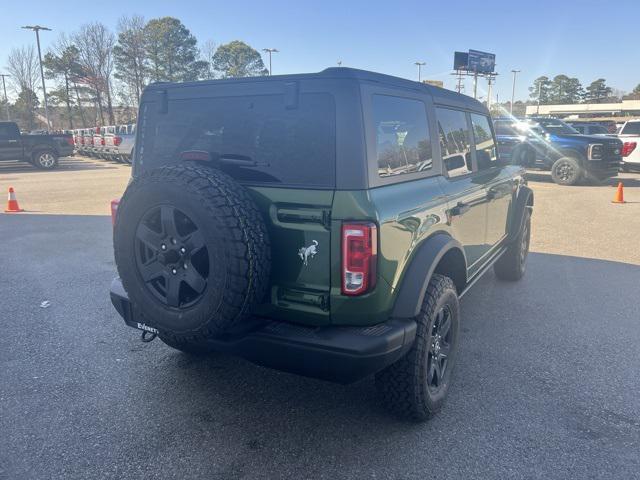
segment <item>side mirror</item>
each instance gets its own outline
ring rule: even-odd
[[[460,154],[454,155],[449,157],[444,160],[445,167],[448,172],[461,168],[466,167],[466,164],[464,156]]]

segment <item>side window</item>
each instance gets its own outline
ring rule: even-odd
[[[12,139],[16,137],[16,133],[14,127],[10,125],[0,125],[0,139]]]
[[[372,95],[374,126],[376,133],[376,150],[379,176],[383,178],[410,173],[428,171],[433,168],[431,143],[428,126],[425,105],[421,101],[385,95]]]
[[[438,127],[438,133],[444,166],[450,178],[468,174],[472,171],[472,165],[470,149],[470,135],[465,112],[446,108],[436,108],[436,115]]]
[[[496,154],[496,147],[490,124],[489,118],[483,115],[475,114],[471,114],[471,119],[473,130],[476,151],[476,155],[478,170],[482,170],[490,168],[496,164],[497,155]]]

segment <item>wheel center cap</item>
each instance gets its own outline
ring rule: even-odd
[[[170,250],[160,254],[161,263],[165,265],[177,263],[180,258],[180,256],[177,250]]]

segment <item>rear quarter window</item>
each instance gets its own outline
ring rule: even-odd
[[[178,163],[183,152],[198,150],[208,152],[213,161],[222,158],[231,158],[245,162],[244,166],[220,163],[220,168],[240,182],[319,187],[335,187],[335,103],[332,95],[325,93],[300,94],[299,102],[295,108],[287,108],[284,95],[265,95],[206,98],[169,101],[168,113],[151,113],[145,125],[144,146],[144,168],[153,168],[167,164]]]

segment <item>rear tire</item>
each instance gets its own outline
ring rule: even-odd
[[[521,279],[525,272],[530,243],[531,221],[531,215],[530,211],[527,207],[524,212],[523,226],[519,234],[509,246],[507,250],[502,256],[494,265],[494,272],[499,279],[509,281],[516,281]]]
[[[557,184],[571,186],[575,185],[582,179],[582,170],[577,159],[573,157],[567,156],[566,157],[562,157],[555,161],[551,169],[551,174],[553,181]]]
[[[32,156],[32,164],[37,168],[43,170],[51,170],[57,167],[58,163],[58,158],[52,150],[45,150],[47,149],[34,152]]]
[[[404,417],[418,421],[427,420],[439,411],[443,406],[449,387],[457,352],[459,324],[459,306],[457,292],[453,281],[449,278],[435,273],[429,283],[422,307],[417,318],[417,329],[415,341],[409,352],[402,358],[376,375],[376,387],[384,403],[388,408]]]

